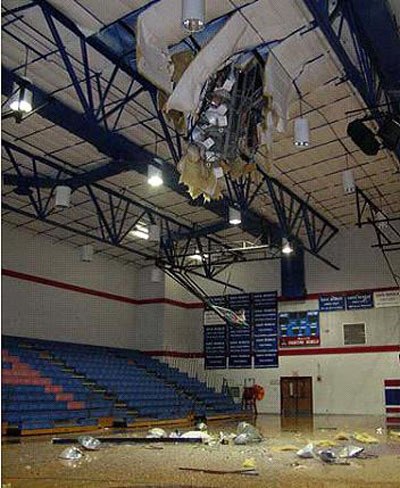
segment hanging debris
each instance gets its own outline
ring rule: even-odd
[[[264,97],[263,79],[264,65],[261,56],[256,57],[252,52],[233,56],[224,66],[208,79],[203,89],[203,94],[196,115],[188,117],[187,129],[189,144],[188,151],[177,166],[181,176],[180,182],[187,186],[190,194],[194,199],[201,195],[207,200],[221,198],[221,190],[217,180],[227,174],[236,179],[255,170],[255,155],[261,144],[267,141],[262,135],[267,127],[268,98]]]

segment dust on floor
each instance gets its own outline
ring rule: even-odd
[[[102,445],[100,450],[88,452],[79,461],[63,461],[57,457],[66,446],[51,444],[51,437],[27,438],[16,444],[3,439],[2,454],[2,484],[8,488],[88,488],[173,487],[177,488],[190,487],[202,488],[211,487],[247,488],[260,487],[330,488],[377,487],[400,488],[400,441],[376,429],[382,427],[382,419],[374,417],[332,416],[323,416],[310,419],[282,419],[277,416],[261,416],[257,418],[256,425],[266,439],[260,443],[242,446],[237,445],[169,444],[152,446],[146,445]],[[351,444],[363,446],[366,453],[378,456],[366,459],[348,459],[349,465],[333,465],[324,463],[319,459],[300,459],[294,450],[280,450],[286,447],[299,449],[309,442],[329,441],[339,446],[349,445],[349,440],[335,440],[339,433],[365,433],[378,439],[378,444],[362,444],[353,440]],[[210,474],[178,469],[185,468],[231,471],[242,469],[246,461],[249,466],[254,465],[258,475],[226,474]],[[236,423],[209,423],[209,433],[217,435],[221,432],[235,432]],[[108,430],[93,432],[94,436],[118,435],[122,436],[143,435],[147,432],[126,432]]]

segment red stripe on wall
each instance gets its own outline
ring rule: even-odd
[[[167,304],[188,309],[203,308],[203,304],[196,302],[183,302],[167,298],[135,299],[128,297],[88,288],[54,280],[7,269],[2,269],[2,275],[44,285],[89,295],[135,305],[160,304]]]
[[[386,418],[386,423],[394,424],[398,425],[396,424],[400,425],[400,417],[390,417]]]
[[[388,379],[384,381],[385,387],[396,386],[400,386],[400,379]]]
[[[400,345],[383,345],[381,346],[354,346],[342,347],[320,348],[289,349],[283,349],[279,350],[279,356],[317,355],[336,354],[349,354],[368,353],[391,352],[400,352]]]
[[[400,413],[400,407],[387,407],[386,410],[387,415],[389,413]]]
[[[329,348],[314,348],[300,349],[284,350],[282,349],[278,351],[278,356],[291,356],[314,355],[345,354],[377,353],[386,352],[400,352],[400,345],[384,345],[382,346],[353,346]],[[192,352],[166,351],[159,350],[157,351],[142,351],[147,354],[153,356],[173,357],[190,358],[200,358],[204,357],[204,353]]]
[[[204,354],[200,352],[199,353],[189,352],[169,351],[165,351],[160,350],[156,351],[141,351],[148,355],[153,356],[168,357],[189,358],[203,358]]]
[[[162,297],[158,298],[140,299],[136,299],[76,285],[38,276],[2,268],[2,274],[6,276],[44,285],[58,288],[116,301],[137,305],[160,304],[166,304],[187,309],[201,309],[205,307],[202,302],[184,302]],[[384,288],[339,291],[335,292],[323,292],[306,295],[303,299],[295,299],[279,296],[277,300],[281,302],[298,301],[317,299],[322,295],[345,295],[378,291],[386,291],[397,290],[399,287],[388,287]]]

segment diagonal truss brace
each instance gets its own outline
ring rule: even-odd
[[[356,187],[356,200],[357,222],[359,228],[368,225],[373,227],[377,241],[370,247],[375,247],[380,249],[397,286],[400,286],[400,273],[396,271],[387,253],[391,252],[400,251],[400,217],[390,217],[383,212],[360,188]]]

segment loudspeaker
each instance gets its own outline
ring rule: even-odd
[[[281,258],[281,280],[282,296],[288,298],[304,298],[306,294],[305,277],[304,254],[303,248],[297,246],[294,253]]]
[[[365,154],[370,155],[375,155],[378,153],[380,146],[378,142],[375,137],[375,134],[366,126],[364,124],[362,120],[355,120],[348,124],[347,130],[347,134],[352,140]]]

